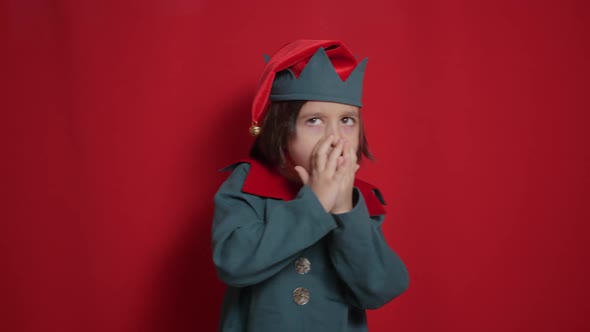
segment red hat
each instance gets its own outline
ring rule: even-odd
[[[362,90],[362,77],[364,73],[364,67],[366,63],[366,59],[359,63],[351,52],[342,42],[335,40],[296,40],[284,46],[272,57],[267,62],[258,85],[257,91],[253,101],[252,110],[252,125],[249,132],[254,136],[258,135],[261,129],[259,126],[263,115],[267,108],[269,101],[269,97],[277,73],[289,69],[292,76],[301,74],[312,57],[317,58],[322,62],[321,55],[331,64],[331,71],[339,76],[339,81],[344,86],[347,82],[342,83],[350,76],[352,81],[356,82],[354,90],[358,90],[358,101],[350,104],[360,105],[360,90]],[[323,72],[316,79],[320,80],[330,75]],[[318,100],[339,101],[335,99],[318,98]],[[316,57],[320,50],[322,53]]]

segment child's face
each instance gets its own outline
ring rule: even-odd
[[[302,107],[297,118],[295,135],[289,140],[288,147],[288,157],[293,164],[302,166],[309,172],[311,171],[310,164],[311,153],[319,140],[324,136],[333,135],[338,138],[342,137],[349,141],[351,146],[355,152],[358,150],[360,133],[359,114],[359,108],[355,106],[330,102],[308,101]]]

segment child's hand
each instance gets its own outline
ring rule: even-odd
[[[343,152],[342,161],[338,166],[338,171],[341,171],[343,175],[340,181],[338,197],[331,212],[337,214],[345,213],[351,211],[353,207],[353,189],[355,174],[359,167],[357,163],[357,156],[349,141],[345,141]]]
[[[324,208],[326,212],[332,212],[338,198],[342,181],[346,174],[346,170],[342,167],[338,167],[344,160],[343,152],[344,148],[344,139],[336,139],[332,134],[319,140],[311,154],[310,159],[310,173],[303,167],[298,165],[294,168],[304,184],[309,185]]]

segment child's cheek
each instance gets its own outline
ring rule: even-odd
[[[313,136],[323,135],[324,131],[324,127],[319,125],[309,125],[307,126],[306,126],[305,130],[308,134],[309,135],[315,135]]]
[[[308,145],[309,144],[315,145],[325,134],[324,127],[322,126],[306,126],[303,131],[300,132],[302,133],[301,137],[305,139]]]
[[[342,128],[342,132],[345,136],[350,137],[351,137],[356,134],[358,134],[358,130],[356,126],[343,126]]]

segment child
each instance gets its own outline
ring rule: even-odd
[[[408,286],[408,272],[395,252],[388,247],[381,230],[385,213],[381,196],[375,187],[354,178],[362,155],[370,158],[360,115],[362,84],[366,60],[358,62],[345,45],[338,41],[299,40],[286,45],[268,60],[253,103],[251,132],[256,138],[249,157],[229,167],[234,170],[215,195],[215,210],[213,226],[213,259],[220,279],[228,285],[221,316],[220,332],[367,331],[365,309],[379,308],[406,290]]]

